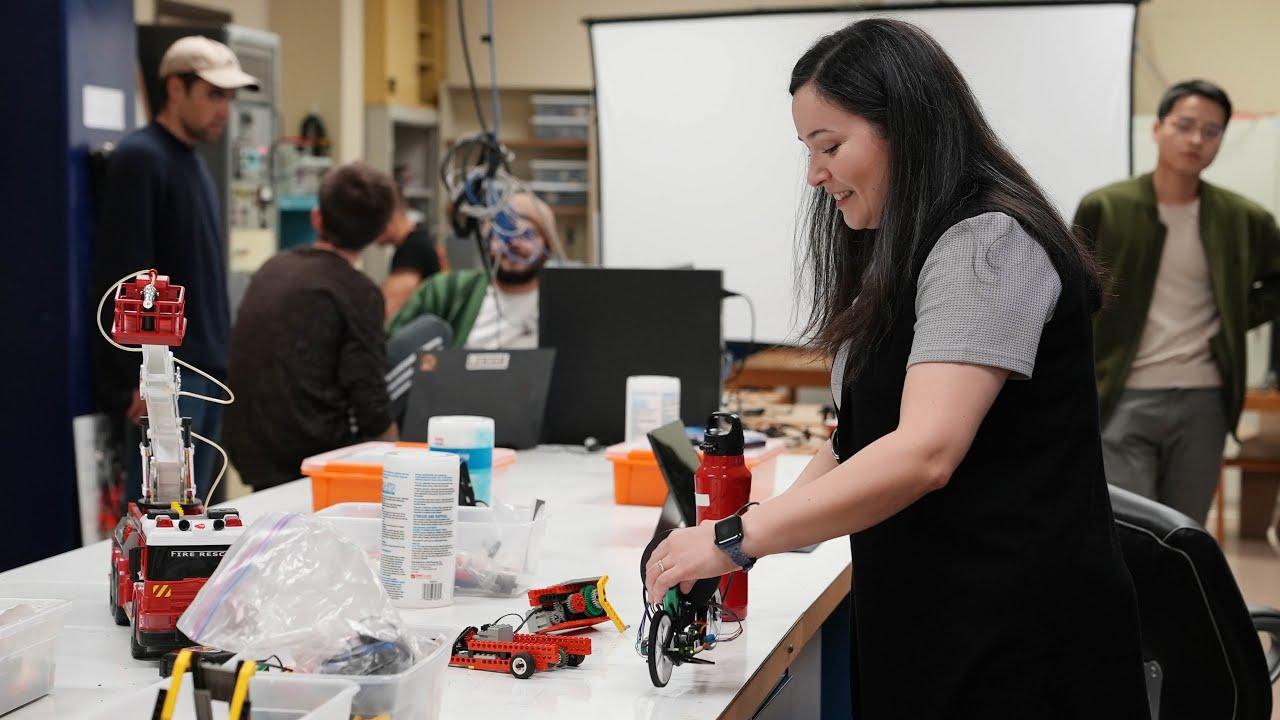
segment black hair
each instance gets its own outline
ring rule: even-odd
[[[1224,129],[1229,122],[1232,114],[1232,105],[1227,95],[1223,89],[1214,83],[1201,79],[1193,79],[1177,83],[1167,89],[1162,96],[1157,108],[1157,116],[1159,121],[1163,121],[1172,110],[1177,101],[1186,96],[1199,96],[1218,104],[1225,112]]]
[[[342,249],[356,251],[365,248],[384,232],[398,201],[393,183],[386,174],[363,163],[354,162],[332,169],[324,175],[318,194],[319,210],[321,218],[321,238]]]
[[[889,149],[889,184],[878,229],[853,231],[844,223],[832,197],[818,187],[811,193],[801,245],[810,282],[811,311],[803,332],[817,348],[833,356],[846,344],[850,348],[847,380],[857,375],[888,331],[896,314],[910,308],[916,275],[934,241],[967,210],[978,208],[1007,213],[1043,246],[1063,281],[1064,294],[1072,279],[1081,280],[1095,308],[1101,296],[1096,261],[1069,229],[1037,184],[992,132],[960,71],[935,40],[914,25],[886,18],[859,21],[818,40],[793,67],[789,89],[792,94],[810,84],[825,101],[867,120],[886,141]]]

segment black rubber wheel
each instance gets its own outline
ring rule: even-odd
[[[526,679],[532,676],[535,671],[535,663],[530,653],[516,653],[510,660],[509,670],[512,675],[519,679]]]
[[[567,664],[571,667],[577,667],[581,665],[585,659],[585,655],[570,654],[568,658]]]
[[[118,592],[118,580],[114,566],[109,573],[109,591],[110,609],[115,623],[120,626],[126,626],[130,625],[130,620],[128,615],[124,610],[119,603]]]
[[[664,653],[674,633],[672,619],[665,611],[659,610],[652,618],[648,641],[648,664],[652,683],[656,687],[665,687],[669,682],[674,664],[672,659]]]

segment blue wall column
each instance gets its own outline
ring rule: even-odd
[[[0,571],[77,547],[79,538],[72,418],[92,412],[91,343],[97,336],[90,307],[101,292],[89,287],[92,250],[92,213],[87,162],[90,149],[119,139],[134,125],[135,37],[132,0],[47,0],[6,4],[0,38],[7,106],[0,116],[0,136],[4,143],[4,160],[0,167],[0,217],[4,220],[3,301],[0,305],[0,326],[4,349],[0,370],[0,496],[5,504],[5,541],[0,543]],[[83,103],[86,84],[98,98],[123,93],[123,130],[87,127]],[[98,112],[88,119],[93,126],[114,114]]]

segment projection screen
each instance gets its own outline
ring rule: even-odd
[[[721,267],[726,288],[751,297],[757,310],[757,342],[797,342],[798,321],[809,308],[797,305],[795,241],[798,217],[805,197],[805,155],[792,122],[787,84],[794,61],[820,36],[865,17],[894,17],[914,23],[933,35],[950,54],[970,83],[991,125],[1069,220],[1084,192],[1129,175],[1132,43],[1136,8],[1132,3],[1053,3],[848,12],[792,12],[718,16],[590,21],[597,104],[600,195],[600,253],[605,267]],[[723,309],[726,339],[750,339],[747,304],[729,300]]]

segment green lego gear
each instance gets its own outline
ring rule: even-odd
[[[604,614],[604,610],[597,600],[596,597],[597,590],[595,586],[589,586],[582,588],[581,593],[585,602],[587,614],[594,617],[600,616]]]

